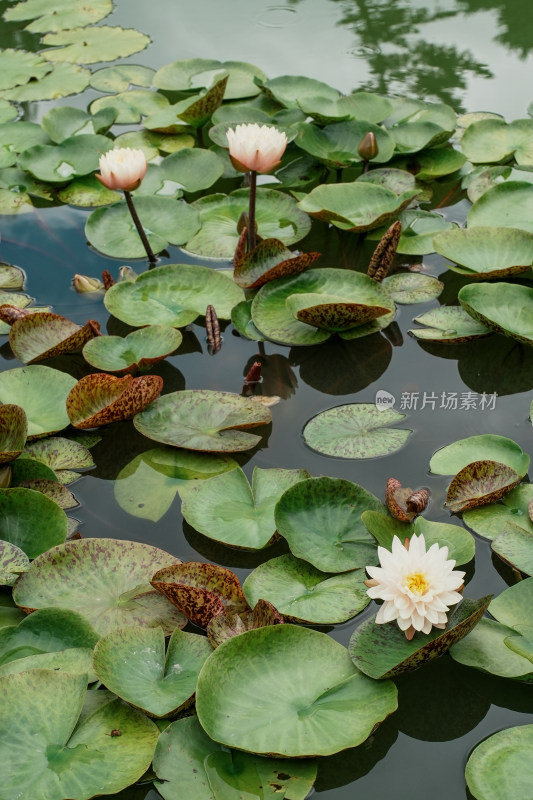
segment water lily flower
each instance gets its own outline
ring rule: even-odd
[[[226,134],[228,140],[230,157],[233,164],[236,169],[243,172],[251,171],[261,173],[268,173],[281,163],[281,158],[286,148],[288,142],[286,134],[271,126],[264,125],[260,126],[256,123],[238,125],[233,129],[227,129]]]
[[[463,599],[459,592],[463,584],[464,572],[454,570],[455,560],[448,559],[448,547],[434,543],[427,551],[424,536],[415,534],[403,544],[398,537],[394,537],[391,551],[378,546],[379,567],[369,566],[365,569],[372,579],[365,582],[368,588],[368,595],[373,599],[380,599],[384,601],[376,617],[376,624],[384,624],[395,620],[408,639],[412,639],[416,631],[428,634],[433,627],[443,629],[446,625],[448,608]]]
[[[128,148],[115,148],[100,156],[99,162],[100,174],[96,174],[97,179],[105,186],[111,190],[134,191],[140,184],[147,170],[147,162],[143,150]]]

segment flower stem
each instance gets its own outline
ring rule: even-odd
[[[257,172],[252,170],[249,174],[250,176],[250,185],[248,225],[248,252],[251,252],[255,248],[256,244],[255,215],[256,187]]]
[[[134,206],[132,197],[130,192],[125,190],[124,195],[131,215],[142,242],[149,260],[151,264],[155,264],[157,260],[148,241],[147,237],[141,223]]]

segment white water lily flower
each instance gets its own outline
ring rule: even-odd
[[[143,150],[128,148],[117,148],[108,151],[100,157],[99,162],[100,174],[96,174],[97,179],[106,187],[113,190],[133,191],[139,186],[147,170],[147,162]]]
[[[465,572],[453,570],[456,561],[448,558],[448,547],[433,544],[426,553],[425,537],[413,535],[405,547],[397,536],[393,537],[392,552],[378,546],[379,567],[369,566],[366,569],[372,580],[366,581],[369,596],[373,599],[380,599],[384,601],[377,614],[376,623],[384,624],[395,620],[409,640],[417,630],[428,635],[432,627],[445,628],[449,607],[463,599],[458,590],[462,588]]]
[[[279,165],[288,142],[286,134],[271,126],[264,125],[260,126],[256,123],[238,125],[233,129],[228,129],[226,133],[228,141],[230,158],[235,168],[242,172],[253,171],[260,173],[267,173]]]

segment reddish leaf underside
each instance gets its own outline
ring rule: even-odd
[[[505,464],[489,460],[479,460],[467,465],[454,477],[449,486],[445,505],[454,513],[460,512],[494,502],[502,497],[520,482],[521,478],[515,471]]]
[[[49,312],[40,312],[26,315],[12,324],[9,335],[9,340],[12,351],[19,360],[29,364],[78,350],[89,340],[100,335],[100,327],[98,322],[90,320],[82,327],[59,315]]]
[[[121,378],[103,373],[85,376],[73,387],[66,400],[67,413],[73,426],[80,429],[95,427],[118,421],[130,419],[145,408],[158,397],[163,387],[163,380],[160,376],[150,375],[133,378],[130,374]]]

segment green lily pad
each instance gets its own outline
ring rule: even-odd
[[[493,539],[491,547],[494,552],[516,569],[528,575],[533,575],[533,534],[510,521],[502,531]]]
[[[233,306],[243,300],[244,295],[242,290],[220,272],[202,266],[185,264],[169,264],[141,274],[133,281],[126,281],[116,284],[107,291],[104,297],[104,303],[109,312],[126,323],[137,326],[154,324],[181,327],[193,321],[201,314],[205,314],[207,305],[211,304],[215,307],[217,315],[220,319],[229,319]]]
[[[266,79],[266,75],[257,67],[247,62],[233,61],[222,62],[217,60],[196,58],[181,60],[168,64],[157,71],[153,79],[153,84],[160,89],[172,92],[181,92],[196,91],[201,88],[207,88],[218,75],[228,73],[229,77],[224,99],[230,100],[256,96],[261,91],[253,78],[258,77],[261,81]]]
[[[458,269],[452,265],[450,268],[473,278],[484,278],[503,277],[530,271],[533,260],[533,233],[513,228],[499,228],[479,226],[472,228],[451,230],[440,233],[434,239],[435,248],[438,253],[461,265],[465,269]]]
[[[154,167],[152,174],[155,183],[156,172],[160,183],[160,188],[168,192],[168,186],[174,184],[188,192],[196,192],[210,187],[221,177],[224,169],[224,164],[217,154],[211,151],[190,147],[185,147],[166,157],[158,167]],[[146,178],[137,191],[136,196],[145,191]]]
[[[474,203],[469,212],[467,220],[469,227],[503,227],[518,228],[533,233],[533,185],[525,181],[512,181],[508,180],[489,189]]]
[[[51,65],[40,55],[22,50],[9,48],[0,51],[0,90],[7,89],[25,84],[32,80],[37,80],[43,78],[51,69]]]
[[[72,3],[72,0],[57,0],[52,11],[47,0],[27,0],[11,5],[4,14],[4,18],[8,21],[34,20],[25,26],[25,30],[37,33],[45,33],[49,31],[62,30],[93,24],[110,14],[112,10],[112,0],[93,0],[89,3]]]
[[[150,581],[156,570],[181,562],[164,551],[146,544],[110,539],[83,539],[64,543],[49,550],[34,560],[29,571],[20,577],[14,589],[15,603],[26,609],[53,607],[71,609],[83,615],[101,635],[121,626],[134,624],[156,627],[161,626],[168,635],[177,627],[182,628],[186,622],[185,617],[160,594],[150,588]]]
[[[39,478],[40,479],[32,479],[18,482],[18,486],[38,491],[50,499],[62,509],[70,509],[78,506],[79,504],[77,500],[71,492],[62,484],[57,481],[57,479],[52,480]]]
[[[248,549],[261,549],[270,543],[276,531],[276,525],[274,519],[274,507],[284,491],[297,482],[310,476],[306,470],[265,469],[254,467],[251,487],[242,469],[238,468],[201,482],[187,493],[182,504],[182,513],[186,521],[196,529],[210,538],[230,546]]]
[[[505,464],[489,460],[476,460],[466,466],[458,472],[449,485],[445,505],[453,514],[490,503],[499,499],[520,482],[521,478],[515,471]]]
[[[460,642],[450,649],[450,654],[455,661],[462,664],[500,677],[531,681],[533,680],[533,671],[531,661],[515,652],[507,643],[511,638],[516,637],[517,631],[513,628],[499,622],[483,617],[473,631]]]
[[[40,180],[52,183],[64,183],[77,176],[85,175],[97,169],[100,155],[113,148],[113,142],[103,135],[81,134],[69,137],[60,144],[56,145],[36,145],[24,151],[19,160],[19,165]]]
[[[169,105],[161,111],[151,114],[145,121],[145,127],[149,129],[169,133],[179,133],[184,123],[195,128],[199,128],[207,122],[215,110],[219,107],[223,101],[228,80],[228,76],[226,72],[223,78],[216,80],[210,88],[196,95],[190,96],[173,105]]]
[[[297,107],[308,98],[315,98],[319,97],[324,100],[338,100],[341,95],[339,91],[321,81],[303,76],[295,76],[287,75],[264,81],[257,81],[260,88],[266,95],[273,98],[279,103],[289,108]]]
[[[94,651],[94,668],[99,680],[109,689],[130,704],[142,710],[150,716],[161,718],[176,713],[187,705],[195,693],[198,674],[202,665],[213,650],[206,637],[176,629],[171,636],[165,655],[165,635],[162,628],[135,627],[117,628],[100,639]]]
[[[306,423],[303,432],[304,440],[309,447],[323,454],[343,458],[369,458],[391,454],[403,446],[412,431],[408,429],[390,428],[385,427],[392,423],[401,421],[406,415],[398,413],[391,409],[379,410],[374,404],[364,403],[353,403],[329,409],[318,414]]]
[[[238,796],[247,797],[262,797],[266,800],[273,800],[277,797],[284,797],[291,800],[305,800],[314,783],[316,775],[316,762],[312,760],[277,760],[228,749],[208,738],[195,715],[174,722],[161,733],[154,755],[154,770],[158,779],[153,782],[165,800],[177,800],[185,795],[196,800],[232,800]]]
[[[257,244],[257,246],[235,265],[234,276],[235,282],[244,289],[255,289],[272,280],[294,274],[298,274],[306,269],[319,258],[320,253],[292,253],[281,241],[274,239],[266,239]]]
[[[395,142],[396,146],[396,151],[400,154],[411,154],[416,153],[427,148],[431,148],[445,143],[450,137],[453,132],[455,125],[449,130],[444,130],[440,125],[430,121],[409,121],[405,123],[393,126],[389,131]]]
[[[183,337],[180,332],[169,326],[151,325],[136,331],[132,332],[123,338],[116,336],[101,336],[88,342],[83,348],[83,356],[88,363],[100,370],[121,374],[149,369],[154,364],[164,359],[180,346]]]
[[[482,434],[461,439],[436,451],[430,461],[429,467],[432,474],[451,475],[458,473],[469,464],[476,461],[485,460],[498,462],[506,465],[522,477],[527,473],[530,459],[527,454],[523,453],[519,445],[509,438],[495,434]]]
[[[144,411],[134,418],[134,427],[149,439],[183,448],[208,452],[234,452],[251,449],[260,441],[261,437],[247,432],[247,429],[267,424],[272,420],[270,409],[249,399],[232,393],[203,390],[186,390],[165,395],[154,402]]]
[[[25,278],[25,273],[19,267],[8,264],[4,262],[0,262],[0,288],[3,289],[19,290],[23,289]]]
[[[199,217],[196,209],[182,201],[177,202],[169,197],[140,196],[135,199],[135,207],[153,251],[158,252],[166,248],[169,244],[184,244],[199,228]],[[146,253],[125,201],[110,206],[96,209],[88,218],[85,227],[85,234],[92,245],[101,252],[109,256],[125,259],[146,257]]]
[[[158,728],[140,712],[123,704],[115,696],[107,694],[94,703],[94,692],[87,695],[89,704],[82,708],[86,697],[87,676],[39,669],[6,676],[0,680],[1,692],[9,712],[2,717],[0,733],[6,740],[4,751],[11,767],[3,780],[5,796],[18,797],[22,800],[45,796],[51,800],[59,800],[67,796],[87,800],[100,792],[115,793],[138,780],[149,766],[158,735]],[[27,747],[28,730],[35,728],[31,748]],[[112,730],[120,730],[121,736],[109,737]]]
[[[481,166],[475,168],[470,172],[464,176],[461,182],[461,188],[466,189],[468,198],[473,203],[477,201],[487,190],[511,177],[517,177],[512,166],[494,166],[493,167]],[[527,176],[522,173],[523,179],[527,180]]]
[[[456,224],[443,218],[440,214],[411,209],[407,209],[399,215],[399,220],[402,224],[402,231],[398,245],[397,252],[401,254],[416,255],[424,255],[435,252],[435,247],[433,241],[435,235],[441,232],[456,229]],[[378,240],[387,232],[385,227],[371,232],[367,238],[371,240]]]
[[[362,611],[370,602],[364,584],[365,575],[363,570],[355,570],[338,575],[321,572],[310,564],[290,554],[285,554],[259,565],[247,578],[243,585],[243,590],[250,606],[254,606],[261,598],[267,600],[290,621],[303,622],[314,624],[330,624],[344,622]]]
[[[407,640],[403,631],[394,623],[376,624],[374,615],[362,623],[352,635],[348,648],[350,656],[358,669],[374,679],[390,678],[419,667],[446,652],[449,648],[468,634],[479,622],[488,606],[492,596],[488,596],[476,601],[466,598],[449,612],[447,624],[444,629],[433,628],[429,634],[417,632],[411,640]]]
[[[12,351],[19,360],[24,363],[32,363],[81,349],[85,343],[96,336],[100,336],[100,326],[96,321],[90,320],[82,327],[59,315],[47,312],[38,312],[26,316],[14,322],[11,327],[9,334],[9,340]]]
[[[252,300],[243,300],[232,308],[231,315],[231,320],[235,328],[241,336],[254,341],[265,341],[265,338],[257,329],[252,320],[251,312]]]
[[[533,499],[533,484],[521,484],[508,493],[499,503],[492,504],[488,507],[472,509],[465,512],[462,520],[479,535],[491,540],[498,536],[506,527],[507,523],[511,523],[522,528],[533,536],[533,524],[529,518],[528,509],[529,504]]]
[[[383,285],[396,303],[405,304],[412,304],[430,301],[437,298],[444,288],[444,284],[434,277],[420,273],[405,273],[393,275],[384,279]]]
[[[473,536],[460,526],[447,523],[441,523],[430,521],[421,516],[417,517],[413,524],[401,522],[392,516],[369,510],[362,513],[362,520],[368,530],[374,537],[379,545],[391,551],[394,535],[402,541],[411,537],[413,533],[419,536],[423,534],[427,549],[436,542],[440,547],[448,546],[449,558],[454,560],[457,566],[470,562],[475,554],[475,541]]]
[[[0,123],[10,122],[17,119],[18,115],[17,108],[13,104],[6,100],[0,98]]]
[[[16,487],[14,488],[0,489],[0,539],[10,543],[24,551],[29,558],[35,558],[49,549],[65,541],[67,533],[67,519],[65,513],[55,502],[39,492],[29,488]]]
[[[99,638],[93,627],[78,613],[64,609],[48,608],[39,610],[23,618],[19,624],[15,626],[3,627],[0,631],[0,665],[5,665],[19,659],[24,659],[31,656],[62,652],[72,649],[88,649],[92,651]]]
[[[140,89],[134,89],[98,98],[89,105],[90,114],[97,114],[110,109],[116,114],[116,124],[132,124],[139,123],[143,117],[147,117],[167,108],[169,104],[168,99],[158,92]]]
[[[450,175],[458,170],[464,165],[466,158],[462,153],[450,146],[444,146],[420,151],[413,155],[396,157],[392,162],[392,165],[400,169],[406,169],[415,176],[418,181],[432,181],[436,179]]]
[[[146,87],[150,87],[155,70],[145,66],[130,64],[129,63],[100,69],[92,73],[90,84],[94,89],[103,92],[120,92],[127,91],[131,85]]]
[[[416,339],[446,343],[456,343],[469,341],[491,335],[492,331],[469,315],[462,307],[449,306],[449,307],[442,306],[436,309],[432,309],[417,317],[412,320],[426,327],[408,330]]]
[[[367,121],[360,121],[350,120],[329,124],[322,128],[308,123],[302,123],[297,126],[298,133],[295,142],[298,147],[330,168],[335,169],[351,166],[364,160],[357,151],[357,146],[367,133],[373,133],[378,147],[378,154],[372,159],[372,163],[385,163],[391,160],[394,150],[394,140],[384,128]]]
[[[145,49],[151,40],[148,36],[134,29],[124,29],[119,27],[98,26],[94,27],[79,27],[46,34],[41,40],[44,45],[50,48],[42,51],[42,55],[50,62],[67,62],[79,64],[90,64],[103,61],[113,61],[119,58],[123,58]]]
[[[20,102],[30,102],[55,99],[82,92],[88,85],[91,74],[89,70],[72,63],[57,63],[52,65],[47,61],[51,69],[44,77],[35,82],[31,81],[22,86],[3,90],[0,94],[2,98]]]
[[[95,207],[117,203],[121,198],[120,192],[110,190],[103,186],[94,175],[87,175],[73,180],[68,184],[57,191],[57,197],[61,202],[82,207]]]
[[[403,192],[416,189],[422,194],[424,187],[418,183],[413,175],[405,170],[388,167],[383,167],[370,170],[366,173],[362,173],[356,180],[361,183],[368,182],[381,186],[393,191],[398,195],[404,194]],[[380,238],[374,230],[370,238]],[[415,213],[413,212],[404,212],[407,213]]]
[[[481,163],[495,164],[508,161],[514,156],[517,164],[533,166],[533,148],[531,143],[533,134],[533,119],[519,119],[507,124],[503,119],[482,119],[471,124],[465,131],[461,141],[461,147],[467,159],[474,164]]]
[[[56,672],[67,672],[71,674],[82,674],[89,683],[94,683],[96,678],[92,668],[92,649],[86,648],[72,648],[67,650],[51,653],[45,653],[19,658],[0,667],[0,677],[7,675],[20,673],[29,670],[44,669]]]
[[[394,105],[386,97],[368,92],[357,92],[350,95],[337,97],[324,96],[319,93],[315,96],[304,96],[299,102],[299,106],[303,111],[321,124],[327,124],[338,120],[349,119],[363,120],[369,123],[380,123],[389,115]]]
[[[0,464],[8,463],[18,457],[22,451],[26,441],[28,425],[26,414],[20,406],[7,403],[0,405]]]
[[[313,217],[332,224],[344,230],[364,232],[389,223],[418,195],[417,190],[406,191],[400,195],[382,186],[357,181],[352,183],[330,184],[323,184],[314,189],[298,203],[298,207]]]
[[[190,490],[200,482],[235,468],[238,464],[231,457],[223,455],[214,455],[166,447],[161,447],[146,451],[137,456],[119,472],[114,485],[114,496],[121,508],[131,515],[156,522],[164,516],[171,506],[177,494],[183,499]]]
[[[51,368],[39,365],[33,365],[27,367],[17,368],[0,373],[0,402],[15,403],[23,408],[28,419],[28,438],[34,438],[60,431],[68,425],[69,421],[65,405],[66,397],[77,381],[69,375]]]
[[[39,460],[25,454],[11,464],[12,470],[11,485],[16,486],[22,484],[30,480],[38,480],[43,479],[52,481],[57,483],[58,479],[53,469]]]
[[[19,575],[24,572],[29,568],[30,561],[26,553],[17,546],[5,541],[0,540],[0,585],[5,586],[13,586]]]
[[[462,306],[472,317],[496,332],[530,345],[533,344],[533,324],[532,320],[533,304],[533,288],[515,284],[500,282],[496,284],[468,284],[459,291],[458,298]]]
[[[360,516],[366,510],[384,511],[384,506],[375,496],[360,486],[345,480],[325,477],[302,480],[285,492],[277,503],[275,510],[275,521],[278,532],[286,538],[293,555],[306,561],[323,572],[348,572],[355,568],[377,563],[377,548],[374,538],[367,530]]]
[[[492,600],[490,608],[490,613],[501,623],[518,629],[518,628],[531,625],[531,603],[533,599],[533,579],[525,579],[510,587]]]
[[[66,399],[66,408],[71,424],[78,429],[90,428],[132,418],[136,414],[144,409],[158,397],[163,387],[162,377],[155,375],[147,375],[134,378],[129,374],[121,378],[101,373],[84,376],[72,389]]]
[[[0,595],[0,629],[7,626],[12,626],[18,624],[26,615],[19,609],[15,605],[10,593],[2,592]]]
[[[467,762],[465,771],[466,781],[473,796],[479,800],[496,800],[505,795],[520,797],[527,797],[533,780],[533,770],[531,766],[530,755],[533,738],[533,725],[522,725],[499,731],[486,739],[474,749]]]
[[[239,239],[238,224],[243,212],[248,212],[249,202],[249,189],[239,189],[228,195],[220,194],[210,195],[197,200],[192,206],[200,215],[201,227],[198,233],[186,242],[186,251],[211,258],[232,259]],[[273,189],[259,188],[256,195],[256,221],[259,235],[264,239],[273,238],[281,240],[285,245],[293,244],[306,236],[310,229],[311,222],[306,214],[299,210],[292,198]]]
[[[111,126],[115,120],[115,115],[113,111],[108,109],[94,115],[77,108],[68,106],[59,106],[51,109],[44,115],[41,123],[43,128],[53,142],[57,144],[74,135],[105,133]]]
[[[0,168],[10,167],[18,161],[18,154],[23,152],[29,148],[39,145],[44,145],[49,142],[49,138],[39,125],[29,122],[18,121],[0,124]],[[4,283],[3,288],[17,288]]]
[[[326,635],[313,630],[286,624],[257,629],[228,640],[215,650],[203,666],[198,681],[196,703],[198,718],[209,737],[223,744],[258,753],[278,754],[288,757],[327,755],[359,744],[366,739],[376,724],[396,709],[396,688],[391,682],[377,683],[368,679],[353,666],[345,648]],[[257,725],[254,721],[258,718],[271,720],[269,725]]]

